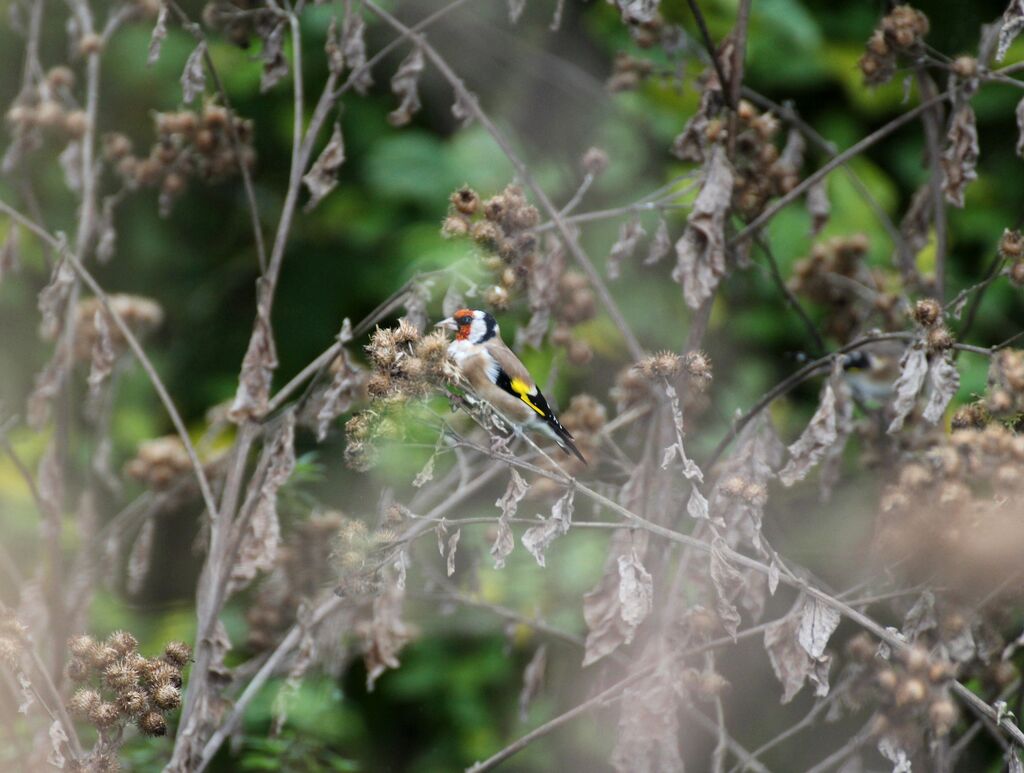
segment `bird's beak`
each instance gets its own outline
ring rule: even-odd
[[[438,328],[442,328],[454,331],[457,331],[459,327],[458,323],[450,317],[437,322],[434,327]]]

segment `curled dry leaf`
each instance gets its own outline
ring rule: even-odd
[[[1018,131],[1018,137],[1016,145],[1016,154],[1024,159],[1024,98],[1022,98],[1016,107],[1015,114]]]
[[[529,490],[529,483],[513,468],[510,479],[504,494],[494,504],[501,510],[497,525],[498,533],[492,546],[490,552],[495,562],[495,570],[504,568],[506,559],[514,549],[514,538],[509,521],[515,514],[519,503]]]
[[[98,237],[96,249],[96,256],[98,261],[104,264],[109,262],[116,252],[117,234],[114,223],[114,216],[117,200],[115,196],[106,196],[103,201],[98,228]]]
[[[329,24],[325,46],[325,52],[330,73],[337,78],[341,76],[344,68],[345,60],[336,17],[332,17]]]
[[[413,630],[402,621],[402,610],[405,596],[404,569],[403,559],[401,558],[382,572],[383,591],[372,601],[372,611],[370,619],[357,625],[357,630],[362,641],[363,654],[367,675],[367,690],[372,692],[376,681],[386,670],[399,667],[398,653],[413,636]]]
[[[947,135],[948,144],[943,154],[941,161],[943,172],[943,188],[947,201],[958,207],[964,207],[964,195],[967,184],[977,178],[976,166],[979,155],[979,146],[974,110],[966,103],[957,109],[953,116],[951,125]]]
[[[520,721],[526,722],[529,705],[533,698],[538,695],[543,685],[546,666],[546,645],[542,644],[537,649],[524,670],[523,677],[523,684],[518,699]]]
[[[630,259],[635,252],[639,242],[646,234],[638,218],[633,218],[621,224],[618,233],[618,238],[612,247],[606,265],[607,275],[610,280],[618,279],[621,274],[621,261]]]
[[[804,614],[808,598],[799,598],[794,607],[788,615],[768,625],[765,630],[764,645],[774,672],[783,685],[782,704],[789,703],[809,679],[815,686],[815,694],[821,698],[829,693],[828,673],[832,657],[824,654],[818,658],[812,657],[804,646],[801,637],[808,634],[802,634]],[[817,630],[824,631],[827,626],[821,625]]]
[[[62,749],[67,744],[69,739],[59,720],[54,719],[49,727],[48,734],[50,742],[50,748],[47,757],[47,762],[54,767],[60,769],[64,769],[66,762]]]
[[[156,22],[152,32],[148,49],[147,60],[147,66],[152,66],[159,58],[161,51],[163,42],[166,38],[167,34],[167,24],[169,12],[169,7],[167,2],[160,2],[159,9]]]
[[[900,373],[894,385],[895,397],[893,406],[894,416],[887,430],[890,435],[901,430],[906,419],[915,407],[918,394],[924,384],[928,371],[927,355],[921,343],[916,343],[907,349],[900,361]]]
[[[716,596],[716,610],[724,628],[735,641],[741,619],[738,611],[732,599],[743,589],[744,583],[743,575],[728,562],[727,555],[728,548],[722,537],[715,537],[710,553],[710,575]]]
[[[180,80],[183,92],[183,102],[189,104],[194,101],[196,97],[205,91],[205,76],[203,60],[206,50],[206,41],[200,41],[187,59]]]
[[[350,79],[354,90],[364,97],[368,90],[373,84],[373,79],[366,65],[365,23],[357,12],[351,12],[346,15],[343,25],[342,36],[342,51],[344,59],[350,68]]]
[[[685,301],[690,308],[696,309],[708,298],[712,296],[721,278],[726,272],[725,234],[724,229],[733,187],[733,174],[723,148],[716,145],[706,166],[704,183],[688,218],[688,225],[683,235],[676,244],[677,263],[671,277],[682,285]]]
[[[434,469],[436,453],[431,455],[414,479],[412,485],[416,488],[420,488],[428,482],[432,480],[434,476]]]
[[[915,642],[921,634],[938,628],[938,622],[935,609],[935,597],[931,590],[925,590],[904,617],[902,633],[908,642]]]
[[[63,174],[65,183],[68,189],[77,194],[81,193],[83,186],[82,172],[83,168],[83,162],[80,142],[76,140],[71,140],[57,158]]]
[[[626,530],[617,530],[611,540],[601,579],[596,586],[583,596],[583,612],[588,629],[582,666],[586,667],[606,656],[622,645],[632,641],[636,628],[645,616],[637,618],[633,613],[641,610],[643,605],[637,606],[633,602],[641,598],[644,591],[638,588],[639,596],[631,590],[623,591],[623,571],[634,574],[628,582],[634,582],[637,572],[628,565],[635,561],[640,567],[640,576],[651,577],[638,562],[646,550],[647,540],[645,533],[634,534]],[[628,621],[624,608],[623,596],[629,597],[632,608]]]
[[[640,561],[635,548],[627,555],[618,557],[619,586],[618,595],[621,608],[621,617],[630,629],[625,643],[631,641],[634,632],[649,614],[652,608],[653,588],[653,578]]]
[[[345,148],[340,123],[336,121],[329,141],[308,172],[303,176],[302,180],[310,193],[310,198],[304,208],[307,213],[315,208],[321,200],[336,187],[338,172],[345,160]]]
[[[827,180],[823,178],[808,189],[806,195],[807,208],[812,220],[810,235],[817,236],[828,222],[830,216],[831,208],[827,185]]]
[[[31,706],[35,701],[34,691],[30,679],[22,670],[18,669],[17,674],[17,679],[19,684],[20,700],[18,708],[18,713],[27,715]]]
[[[238,389],[228,413],[229,418],[237,424],[249,419],[261,418],[266,414],[272,377],[278,363],[272,328],[269,316],[270,296],[268,286],[262,278],[258,282],[258,297],[257,312],[252,333],[246,353],[243,359]]]
[[[525,0],[508,0],[508,10],[510,23],[516,24],[521,16],[525,7]]]
[[[0,282],[2,282],[5,276],[18,271],[21,265],[19,243],[19,230],[13,223],[9,225],[2,247],[0,245]]]
[[[296,462],[294,446],[295,414],[292,410],[283,415],[280,426],[269,443],[264,448],[258,470],[265,470],[262,481],[251,502],[247,501],[243,512],[252,512],[240,525],[244,530],[238,539],[238,555],[232,567],[228,590],[229,594],[247,585],[260,572],[268,571],[273,568],[281,538],[277,506],[278,492],[293,473]]]
[[[650,662],[649,656],[658,657],[661,664],[651,673],[626,689],[621,698],[618,731],[610,762],[618,773],[681,773],[685,769],[679,746],[680,731],[679,722],[679,697],[676,686],[681,678],[668,663],[669,658],[656,651],[645,652],[636,665],[637,669]],[[647,649],[659,649],[661,645],[654,641]]]
[[[40,292],[38,298],[38,305],[42,318],[40,333],[45,340],[54,340],[63,326],[63,317],[66,310],[66,305],[75,280],[74,270],[66,258],[61,258],[54,267],[49,282]]]
[[[93,324],[96,334],[91,347],[90,370],[87,382],[89,389],[89,401],[94,405],[98,405],[102,387],[104,383],[111,375],[116,358],[105,309],[97,308],[94,314]]]
[[[930,393],[922,415],[925,421],[935,424],[941,420],[949,404],[958,391],[960,383],[960,375],[950,355],[946,354],[942,356],[936,356],[929,367],[928,378]]]
[[[661,261],[669,252],[672,246],[667,224],[663,218],[660,218],[653,238],[650,244],[648,256],[644,259],[644,265],[652,265]]]
[[[687,456],[683,443],[684,432],[683,417],[679,402],[678,395],[673,385],[666,381],[664,385],[665,391],[669,399],[676,435],[676,442],[664,450],[662,459],[661,468],[666,469],[678,456],[681,462],[684,476],[689,480],[703,483],[703,474],[698,465]]]
[[[403,61],[391,80],[391,89],[400,99],[400,106],[388,114],[388,121],[393,126],[405,126],[411,119],[412,115],[419,111],[421,104],[418,93],[418,82],[424,67],[424,56],[421,48],[417,45]]]
[[[263,37],[263,47],[259,57],[264,66],[261,73],[260,90],[262,94],[271,89],[283,78],[289,73],[289,66],[283,50],[284,35],[286,27],[283,21],[270,29]]]
[[[800,626],[798,634],[798,642],[812,659],[819,660],[823,657],[829,640],[841,621],[841,615],[832,607],[827,605],[818,599],[807,597],[800,616]]]
[[[820,462],[840,438],[837,427],[837,399],[831,378],[825,385],[819,406],[803,433],[789,448],[790,460],[778,475],[780,480],[787,488],[804,479],[812,468]]]
[[[446,574],[449,578],[455,573],[455,563],[457,547],[461,536],[461,529],[457,529],[448,539],[447,544],[447,549],[445,553],[446,565]]]
[[[892,773],[912,773],[912,761],[906,750],[901,746],[901,742],[896,738],[891,735],[886,735],[879,739],[877,746],[879,753],[886,759],[893,764]]]
[[[521,538],[521,542],[530,554],[534,556],[540,566],[545,567],[545,552],[553,541],[558,537],[567,533],[571,524],[574,501],[575,488],[571,488],[554,504],[550,517],[542,521],[541,525],[531,527],[525,531]]]
[[[341,351],[332,368],[334,372],[331,383],[324,392],[316,414],[316,434],[318,442],[322,442],[326,437],[329,425],[339,416],[348,411],[360,392],[364,381],[364,371],[353,362],[346,348],[346,344],[352,340],[351,321],[346,317],[337,338]]]
[[[999,32],[996,56],[996,61],[1002,62],[1010,46],[1024,28],[1024,0],[1011,0],[1004,12]]]
[[[460,128],[466,128],[471,124],[475,117],[475,105],[470,103],[475,102],[476,97],[463,87],[455,91],[455,99],[452,105],[451,109],[453,117],[459,122]]]
[[[787,134],[786,142],[778,158],[778,163],[790,170],[795,174],[799,174],[803,166],[806,147],[806,141],[802,133],[797,128],[791,128]]]
[[[137,596],[142,590],[149,570],[156,524],[155,518],[150,517],[145,520],[132,545],[128,560],[126,590],[130,596]]]
[[[706,157],[707,135],[707,130],[710,119],[717,106],[713,90],[705,89],[702,93],[700,104],[696,113],[688,120],[680,134],[674,138],[671,148],[671,153],[679,159],[696,163],[704,163]]]

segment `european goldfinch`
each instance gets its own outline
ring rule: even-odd
[[[491,314],[480,310],[462,309],[434,325],[455,331],[455,340],[448,346],[448,352],[479,398],[486,402],[518,426],[539,429],[552,437],[564,452],[573,454],[586,464],[585,459],[574,443],[572,435],[562,426],[526,368],[516,355],[502,340],[497,322]]]

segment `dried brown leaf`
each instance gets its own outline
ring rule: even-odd
[[[116,357],[106,313],[102,308],[97,308],[94,314],[93,324],[95,331],[95,337],[91,348],[90,371],[87,382],[89,389],[89,401],[94,405],[98,405],[100,398],[103,384],[108,380],[112,372]]]
[[[145,520],[132,545],[128,560],[126,590],[129,596],[136,596],[143,590],[144,584],[149,572],[156,522],[154,518],[150,517]]]
[[[653,672],[625,690],[620,702],[620,716],[615,746],[610,761],[618,773],[681,773],[685,769],[679,746],[680,737],[678,695],[675,687],[680,677],[667,665],[662,665]],[[648,662],[646,651],[640,663]]]
[[[968,184],[977,178],[976,166],[979,155],[979,148],[975,114],[969,103],[965,103],[955,111],[947,137],[948,144],[941,159],[943,174],[943,189],[948,202],[958,207],[964,207],[964,193]]]
[[[77,194],[81,194],[83,187],[83,159],[81,141],[73,140],[68,142],[64,149],[57,158],[63,174],[65,183],[68,189]]]
[[[310,193],[310,198],[303,209],[308,212],[315,208],[323,198],[329,194],[336,186],[338,173],[346,158],[344,140],[339,122],[336,120],[330,140],[310,169],[302,178],[303,182]]]
[[[738,611],[732,599],[743,589],[744,583],[743,575],[729,563],[727,556],[728,547],[721,537],[716,537],[712,543],[710,555],[710,575],[716,594],[716,610],[724,628],[735,640],[741,619]]]
[[[452,105],[451,109],[453,117],[459,122],[460,128],[466,128],[472,123],[476,114],[473,106],[470,102],[475,101],[475,97],[463,87],[455,91],[455,99]]]
[[[325,46],[325,52],[330,73],[337,78],[341,76],[344,68],[345,62],[341,39],[340,39],[336,17],[332,17],[329,24]]]
[[[394,94],[400,98],[400,106],[388,114],[388,120],[391,125],[396,127],[408,124],[414,114],[419,111],[421,104],[418,93],[418,82],[425,65],[423,50],[417,45],[402,62],[391,80],[391,87]]]
[[[287,411],[282,418],[281,424],[263,451],[259,469],[265,470],[261,483],[244,510],[252,513],[241,525],[243,531],[238,540],[238,553],[231,571],[228,594],[246,586],[258,573],[268,571],[274,567],[281,538],[277,506],[278,492],[293,473],[296,462],[294,443],[295,416],[293,411]]]
[[[187,59],[180,80],[183,92],[183,100],[186,105],[192,103],[196,97],[205,91],[205,85],[204,57],[206,50],[206,42],[201,40]]]
[[[708,298],[712,296],[720,280],[726,272],[726,249],[724,229],[731,199],[733,184],[733,174],[723,148],[716,145],[706,166],[704,183],[688,218],[688,225],[683,235],[676,244],[677,263],[671,277],[682,285],[685,301],[690,308],[696,309]]]
[[[829,692],[828,673],[832,657],[824,655],[819,659],[812,658],[799,640],[803,617],[802,612],[806,599],[800,598],[788,616],[768,625],[765,630],[764,645],[774,672],[783,685],[782,704],[790,703],[808,679],[815,685],[815,694],[822,698]]]
[[[630,259],[635,252],[639,242],[646,234],[639,218],[633,218],[623,222],[620,226],[617,240],[612,247],[606,265],[607,276],[611,281],[619,278],[621,274],[621,261]]]
[[[999,62],[1003,61],[1010,46],[1024,28],[1024,0],[1011,0],[1004,12],[999,32],[997,49],[995,59]]]
[[[19,237],[19,230],[12,222],[8,228],[3,244],[0,248],[0,281],[1,283],[6,275],[19,271],[21,267]]]
[[[935,595],[930,591],[926,589],[907,612],[904,618],[902,633],[908,642],[915,642],[922,633],[937,629],[939,625],[935,609]]]
[[[17,672],[17,679],[19,684],[20,700],[18,708],[18,713],[27,715],[30,708],[35,701],[35,697],[31,681],[24,672],[19,669]]]
[[[490,549],[490,553],[494,560],[496,569],[504,568],[506,560],[514,548],[514,536],[511,529],[510,520],[515,515],[518,505],[529,489],[529,483],[513,468],[510,479],[504,494],[494,504],[502,510],[497,523],[498,532],[493,544]]]
[[[398,653],[413,636],[413,631],[401,618],[405,594],[404,573],[405,574],[404,555],[382,572],[383,591],[373,600],[371,619],[358,624],[357,630],[362,640],[363,653],[367,674],[367,691],[373,691],[376,680],[388,669],[399,667]]]
[[[894,416],[887,430],[890,435],[901,430],[906,419],[915,407],[918,394],[924,384],[928,371],[927,355],[920,343],[916,343],[907,349],[900,361],[900,373],[894,385],[895,397],[893,406]]]
[[[618,556],[619,585],[618,594],[621,607],[621,617],[630,629],[625,643],[630,642],[636,629],[646,618],[652,609],[653,589],[653,577],[643,566],[634,548],[628,555]]]
[[[455,563],[457,547],[461,536],[461,529],[457,529],[448,539],[447,544],[447,549],[445,554],[446,564],[446,574],[449,578],[455,573]]]
[[[949,354],[942,356],[936,356],[929,367],[928,378],[930,393],[922,415],[925,421],[935,424],[941,420],[949,404],[958,391],[960,383],[960,374]]]
[[[817,661],[823,657],[829,640],[841,621],[840,613],[817,598],[808,597],[805,601],[800,617],[800,626],[798,634],[799,643],[811,658]]]
[[[795,128],[791,128],[788,133],[786,142],[779,156],[777,163],[786,168],[794,174],[799,175],[804,163],[806,142],[802,132]]]
[[[644,259],[644,265],[652,265],[659,262],[667,256],[672,246],[667,224],[663,218],[659,218],[658,225],[653,238],[650,244],[648,256]]]
[[[266,414],[272,378],[278,362],[269,312],[270,295],[264,279],[258,281],[258,296],[257,313],[252,334],[243,361],[236,395],[228,413],[229,418],[237,424],[249,419],[261,418]]]
[[[68,743],[69,739],[62,726],[59,720],[54,719],[49,727],[48,734],[50,742],[50,748],[47,757],[47,763],[56,768],[61,769],[65,768],[66,760],[63,754],[62,747]]]
[[[828,222],[831,210],[831,206],[828,193],[827,180],[823,178],[808,189],[806,195],[807,208],[812,220],[810,235],[817,236]]]
[[[160,2],[159,9],[156,22],[151,34],[147,57],[147,66],[152,66],[159,58],[161,51],[163,42],[167,36],[167,24],[169,12],[169,7],[167,2]]]
[[[38,298],[38,305],[42,318],[40,334],[45,340],[54,340],[63,327],[66,305],[75,281],[75,271],[65,258],[61,258],[54,267],[49,282],[40,292]]]
[[[525,722],[527,718],[527,713],[530,703],[543,687],[546,664],[546,644],[541,644],[536,650],[523,672],[523,683],[518,700],[520,721]]]
[[[261,74],[260,87],[261,93],[265,93],[271,89],[289,73],[289,65],[284,53],[284,36],[286,29],[286,24],[282,21],[271,28],[266,34],[262,35],[263,45],[259,58],[263,65]]]
[[[803,433],[789,448],[790,460],[778,475],[780,480],[787,488],[804,479],[810,470],[824,458],[826,454],[839,440],[837,428],[836,397],[831,380],[824,387],[819,406]]]
[[[348,13],[345,18],[342,31],[342,50],[344,58],[350,68],[350,77],[354,90],[361,95],[365,96],[368,90],[374,84],[369,69],[365,67],[367,61],[365,39],[365,23],[358,13]]]
[[[540,566],[545,566],[545,553],[553,541],[558,537],[567,533],[571,524],[575,489],[571,488],[554,504],[550,517],[542,520],[540,525],[528,528],[521,537],[521,542],[530,554],[534,556]]]

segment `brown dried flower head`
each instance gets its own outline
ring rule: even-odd
[[[165,718],[158,712],[152,711],[144,714],[139,718],[137,724],[142,733],[148,736],[156,737],[165,735],[167,731],[167,726]]]
[[[923,327],[930,327],[940,320],[942,315],[942,309],[940,304],[935,299],[929,298],[918,300],[914,305],[912,314],[915,321]]]
[[[646,358],[637,363],[637,367],[642,374],[648,378],[674,379],[683,369],[683,359],[677,354],[670,351],[662,351]]]

